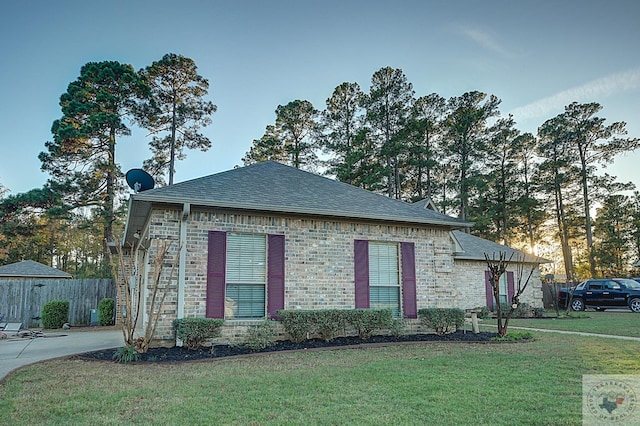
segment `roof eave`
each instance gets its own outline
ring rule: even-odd
[[[539,264],[552,263],[551,261],[543,258],[526,256],[523,260],[517,259],[513,259],[512,262],[520,263]],[[481,257],[470,255],[458,254],[454,254],[454,260],[466,260],[481,261],[485,262],[487,260],[483,257]]]
[[[146,210],[147,215],[151,207],[151,203],[164,204],[179,206],[187,203],[193,206],[242,210],[261,212],[267,212],[285,214],[297,214],[348,219],[373,220],[439,226],[451,228],[465,228],[473,225],[472,223],[455,220],[422,219],[418,218],[402,217],[391,215],[351,213],[347,214],[330,210],[298,208],[294,207],[274,205],[258,205],[247,203],[241,203],[213,200],[207,200],[188,198],[178,200],[172,197],[150,196],[143,194],[134,194],[130,201],[130,214],[136,210]],[[128,236],[134,234],[135,230],[128,229],[130,218],[127,218],[127,229],[125,241],[128,241]],[[136,203],[148,203],[148,205],[136,208]]]

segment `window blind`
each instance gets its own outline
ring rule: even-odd
[[[225,316],[229,318],[260,318],[265,316],[265,291],[267,272],[266,268],[267,250],[266,235],[238,234],[229,233],[227,237],[226,256],[226,279]]]

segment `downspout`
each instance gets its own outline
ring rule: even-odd
[[[136,333],[143,335],[145,333],[138,331],[141,326],[143,331],[148,321],[148,313],[146,309],[146,304],[148,288],[148,277],[149,271],[148,256],[149,252],[145,245],[146,238],[140,231],[136,231],[134,235],[135,243],[132,254],[134,262],[131,280],[131,284],[140,297],[140,302],[131,307],[136,311],[131,313],[137,315],[137,320],[135,325]],[[137,297],[133,299],[138,300]]]
[[[179,255],[178,278],[178,295],[177,318],[178,319],[184,318],[185,283],[186,267],[186,252],[187,230],[187,221],[190,214],[190,203],[184,203],[180,224],[179,247],[180,252]]]

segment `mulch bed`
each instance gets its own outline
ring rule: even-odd
[[[476,334],[469,332],[458,331],[442,336],[431,334],[416,334],[397,337],[391,336],[374,336],[367,340],[363,340],[356,337],[340,337],[329,342],[319,339],[311,339],[298,344],[288,341],[277,341],[275,345],[261,351],[256,351],[237,345],[216,345],[198,350],[189,350],[183,347],[163,348],[150,348],[147,353],[141,354],[138,362],[180,362],[206,360],[234,356],[241,356],[262,353],[286,351],[333,349],[349,347],[379,346],[399,343],[422,342],[440,342],[483,343],[492,342],[492,338],[497,337],[497,333],[483,332]],[[77,359],[107,361],[114,361],[115,349],[108,349],[81,354],[73,357]]]

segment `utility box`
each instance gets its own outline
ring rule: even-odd
[[[99,322],[98,321],[98,310],[96,309],[91,309],[90,312],[90,325],[93,326],[97,326]]]

